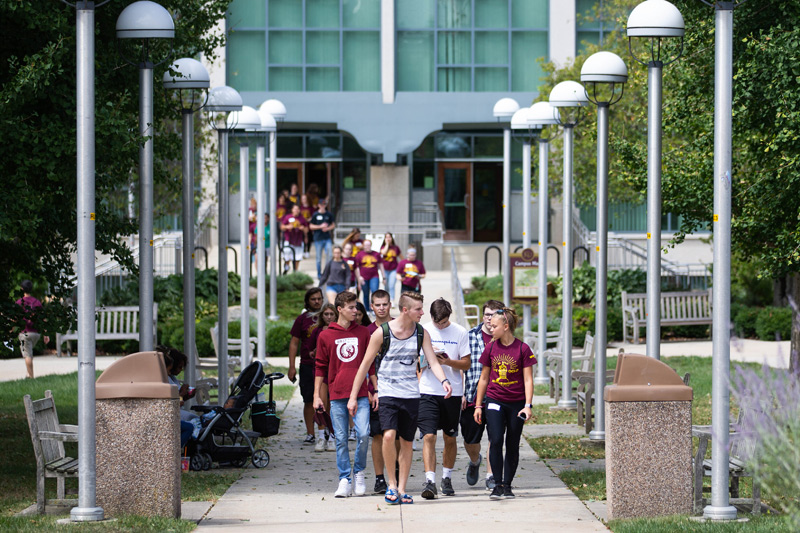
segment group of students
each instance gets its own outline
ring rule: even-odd
[[[440,488],[443,495],[455,495],[452,478],[457,452],[457,433],[460,426],[469,460],[466,473],[467,485],[476,485],[482,460],[481,443],[485,427],[490,445],[486,484],[491,499],[514,498],[512,483],[519,461],[519,445],[524,421],[531,416],[535,358],[529,346],[513,336],[518,316],[502,303],[491,299],[483,307],[483,321],[470,331],[450,321],[451,305],[441,297],[430,305],[431,322],[422,327],[423,299],[421,292],[402,292],[397,304],[399,316],[392,318],[390,293],[378,289],[370,295],[376,321],[369,324],[352,291],[338,291],[332,304],[323,304],[322,291],[316,287],[306,292],[305,309],[292,327],[288,375],[293,381],[297,375],[296,357],[300,354],[299,375],[307,434],[303,443],[314,444],[318,452],[335,447],[339,481],[335,494],[336,498],[367,493],[365,474],[368,443],[370,436],[375,477],[374,493],[383,493],[387,504],[411,504],[414,500],[407,490],[414,440],[418,431],[422,436],[425,479],[421,495],[424,499],[436,499]],[[442,481],[437,489],[435,442],[440,429],[443,433]],[[314,437],[314,414],[329,413],[332,429],[320,424]],[[352,463],[348,447],[350,420],[356,444]]]

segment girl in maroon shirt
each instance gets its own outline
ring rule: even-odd
[[[536,359],[528,345],[513,336],[519,319],[511,308],[504,308],[495,312],[491,322],[492,340],[486,346],[479,360],[483,367],[477,389],[474,419],[479,425],[485,417],[490,444],[489,459],[497,483],[490,496],[491,499],[514,498],[511,486],[519,461],[519,444],[524,423],[531,415],[533,391],[533,367],[536,363]],[[504,440],[506,449],[503,457]]]

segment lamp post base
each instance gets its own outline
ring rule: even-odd
[[[548,377],[544,377],[536,376],[534,379],[534,384],[537,385],[548,385],[549,383],[549,379]]]
[[[703,509],[703,518],[707,520],[721,521],[723,520],[728,521],[737,519],[737,510],[734,506],[720,507],[709,505]]]
[[[556,407],[563,410],[577,410],[577,402],[573,399],[569,400],[565,400],[561,399],[558,403]]]
[[[76,507],[70,510],[70,516],[72,522],[83,522],[100,521],[104,520],[104,512],[102,508],[98,507],[86,508]]]
[[[605,431],[593,430],[589,433],[589,439],[593,441],[605,441]]]
[[[272,321],[276,321],[280,318],[276,315],[269,315],[268,318],[268,320]]]

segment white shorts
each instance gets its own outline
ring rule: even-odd
[[[285,242],[282,249],[283,251],[283,257],[284,261],[300,261],[303,257],[304,248],[303,245],[296,246]],[[293,255],[291,250],[294,250],[294,260],[292,256]]]

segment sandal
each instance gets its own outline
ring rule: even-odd
[[[385,502],[390,505],[395,505],[401,503],[396,489],[388,488],[385,493]]]
[[[401,498],[401,499],[400,503],[405,504],[413,504],[414,502],[412,496],[411,496],[407,494],[403,494]]]

